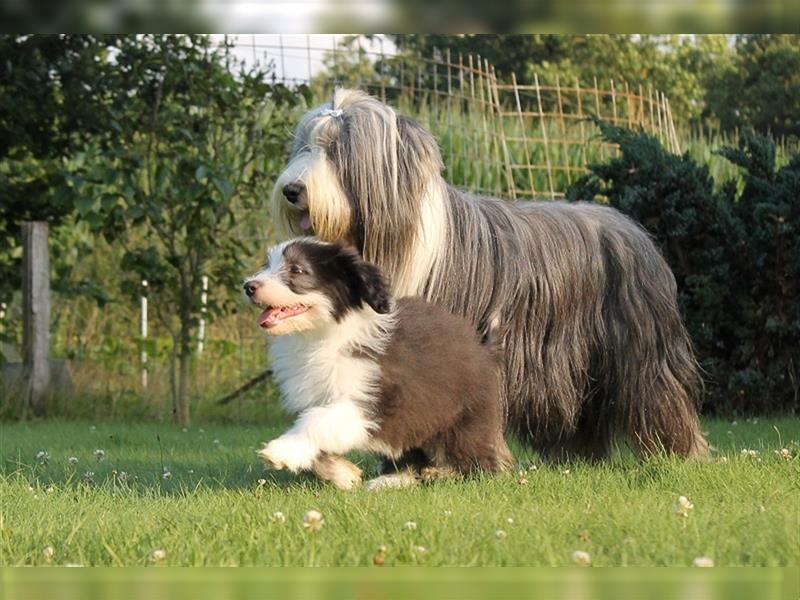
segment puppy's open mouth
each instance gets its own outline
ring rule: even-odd
[[[269,306],[258,316],[258,324],[261,328],[268,329],[285,320],[306,312],[310,308],[308,305],[299,304],[290,306]]]

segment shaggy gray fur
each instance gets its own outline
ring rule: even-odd
[[[438,145],[424,128],[363,93],[338,91],[331,106],[342,111],[340,116],[325,117],[323,107],[310,112],[299,126],[294,154],[309,146],[322,147],[350,204],[351,223],[345,241],[356,245],[367,259],[379,265],[390,278],[405,281],[422,242],[419,225],[425,202],[444,202],[444,219],[435,234],[440,245],[416,290],[453,313],[466,316],[485,335],[491,326],[502,345],[504,372],[503,406],[508,427],[552,458],[578,455],[593,459],[605,458],[617,437],[626,438],[640,455],[665,450],[685,455],[700,455],[708,448],[700,431],[696,405],[701,383],[691,344],[678,311],[674,275],[643,228],[614,209],[597,205],[541,201],[510,202],[472,195],[447,185],[440,176],[442,163]],[[314,211],[326,201],[317,197]],[[326,240],[325,230],[316,233]]]

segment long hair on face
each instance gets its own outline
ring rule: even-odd
[[[272,194],[272,209],[281,232],[287,236],[308,233],[301,226],[302,216],[307,215],[314,234],[327,241],[345,241],[359,247],[367,261],[381,265],[383,269],[392,274],[395,291],[410,295],[420,292],[420,272],[433,267],[432,261],[421,256],[419,250],[439,240],[443,230],[432,226],[429,218],[431,210],[443,210],[442,200],[427,202],[425,197],[444,193],[443,183],[437,178],[443,167],[438,148],[430,135],[410,120],[397,116],[391,108],[363,93],[350,90],[337,90],[331,103],[312,110],[303,117],[296,130],[288,165],[277,181]],[[300,181],[305,187],[306,204],[301,211],[286,202],[281,191],[286,184]]]
[[[469,320],[485,335],[491,326],[503,352],[504,406],[508,428],[554,459],[575,455],[596,459],[606,457],[616,439],[625,437],[641,455],[665,450],[687,455],[702,454],[708,447],[700,431],[696,405],[701,383],[690,341],[678,311],[674,275],[643,228],[612,208],[592,204],[545,201],[506,201],[474,195],[448,185],[441,176],[442,162],[437,142],[424,128],[374,98],[358,91],[338,90],[331,102],[307,113],[298,125],[287,168],[280,176],[272,196],[273,216],[287,235],[313,233],[324,240],[350,242],[387,273],[397,295],[420,295]],[[303,198],[289,203],[283,191],[287,184],[301,185]]]

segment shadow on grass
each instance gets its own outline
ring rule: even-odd
[[[262,442],[280,433],[281,426],[217,427],[182,429],[177,427],[145,424],[95,426],[87,424],[50,422],[34,425],[4,425],[0,437],[0,478],[20,481],[46,492],[47,487],[125,490],[135,494],[181,496],[205,490],[253,491],[260,485],[263,489],[290,491],[294,489],[319,490],[329,487],[311,475],[267,470],[254,453]],[[715,419],[705,423],[716,451],[709,460],[714,462],[721,456],[736,457],[746,448],[760,450],[760,456],[768,456],[788,444],[795,453],[800,432],[800,421],[795,418],[741,420],[740,422]],[[640,462],[623,443],[619,445],[610,460],[597,464],[575,461],[545,465],[537,453],[512,438],[510,445],[517,460],[515,472],[533,465],[552,471],[565,469],[615,472],[635,488],[662,484],[674,476],[677,458],[658,456]],[[376,475],[379,458],[373,455],[356,453],[351,457],[363,469],[365,479]],[[102,460],[96,460],[97,451],[103,452]],[[690,461],[685,468],[698,464]],[[77,462],[69,462],[75,454]],[[495,477],[491,473],[479,477]]]
[[[167,465],[162,466],[158,461],[135,459],[121,461],[117,464],[96,464],[73,469],[51,464],[32,464],[28,461],[7,458],[0,470],[0,476],[7,481],[27,485],[46,494],[48,489],[101,490],[131,493],[146,496],[183,496],[200,491],[252,491],[260,488],[289,491],[294,488],[321,489],[330,486],[310,473],[293,473],[286,471],[267,470],[259,461],[228,461],[222,464],[201,460],[173,460]],[[370,456],[351,457],[363,470],[366,478],[377,473],[378,459]]]

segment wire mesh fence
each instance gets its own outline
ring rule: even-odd
[[[475,192],[510,198],[563,197],[568,186],[595,160],[603,161],[616,152],[615,146],[598,139],[596,126],[587,118],[591,115],[617,125],[643,129],[656,136],[670,151],[681,152],[669,100],[657,89],[615,81],[563,81],[557,76],[549,82],[534,73],[532,83],[520,84],[514,72],[502,78],[486,58],[435,50],[430,57],[387,51],[383,38],[368,40],[357,38],[343,42],[331,37],[330,46],[315,43],[312,36],[306,36],[305,44],[285,44],[282,36],[271,36],[271,43],[258,43],[245,37],[237,42],[240,53],[249,53],[271,64],[274,80],[289,86],[308,86],[317,102],[326,101],[337,86],[360,88],[416,118],[434,134],[440,144],[446,169],[444,176],[451,183]]]

